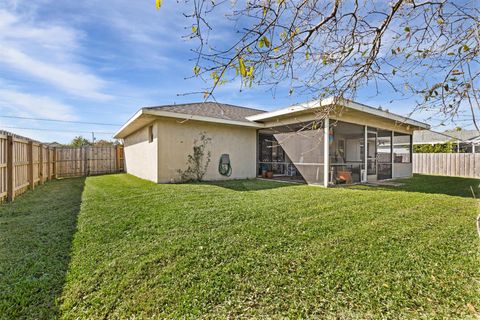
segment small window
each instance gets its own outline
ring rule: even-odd
[[[153,125],[152,125],[148,127],[148,137],[149,143],[153,142]]]

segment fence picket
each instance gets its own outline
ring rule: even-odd
[[[414,173],[464,177],[480,178],[480,154],[456,153],[415,153],[413,156],[413,167]]]
[[[34,189],[36,185],[57,178],[122,172],[124,167],[123,146],[94,146],[86,148],[52,148],[27,138],[21,137],[5,131],[0,131],[0,203],[6,200],[11,202],[19,195],[29,190]]]

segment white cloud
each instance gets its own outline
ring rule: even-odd
[[[0,10],[0,48],[0,63],[7,67],[46,82],[75,96],[98,100],[110,100],[111,96],[101,91],[106,87],[107,82],[76,62],[73,53],[79,47],[79,33],[68,27],[53,25],[45,27],[29,19],[4,10]]]
[[[77,118],[72,107],[49,97],[42,96],[24,93],[11,89],[0,89],[0,110],[9,110],[16,115],[62,120],[75,120]],[[11,120],[12,124],[16,121]]]

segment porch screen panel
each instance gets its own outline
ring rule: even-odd
[[[289,132],[275,133],[274,136],[278,142],[295,166],[306,182],[310,184],[324,184],[324,128],[317,128],[310,130],[301,130],[293,132]]]
[[[377,156],[378,162],[378,180],[391,179],[392,177],[392,132],[384,130],[378,130],[378,143],[377,150],[378,154]]]

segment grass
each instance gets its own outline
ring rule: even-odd
[[[47,319],[58,315],[58,305],[56,298],[61,294],[69,261],[71,243],[75,229],[77,216],[80,210],[81,196],[85,179],[58,180],[36,188],[33,192],[29,192],[21,196],[13,203],[0,205],[0,319]]]
[[[301,317],[363,319],[376,318],[475,318],[480,307],[479,242],[475,229],[476,203],[471,196],[470,185],[477,193],[479,181],[470,179],[418,176],[404,181],[405,186],[394,188],[362,186],[330,189],[265,181],[234,181],[205,184],[158,185],[127,175],[89,177],[85,182],[76,232],[70,243],[83,182],[78,180],[57,181],[19,198],[16,203],[0,206],[0,236],[2,255],[0,262],[0,312],[7,318],[24,316],[28,318],[152,318]],[[39,283],[32,280],[46,272],[50,279]],[[33,316],[40,307],[43,313]],[[71,259],[66,270],[70,249]]]

